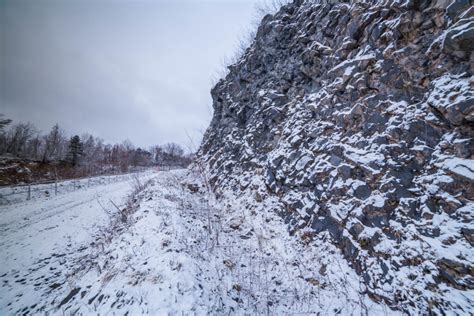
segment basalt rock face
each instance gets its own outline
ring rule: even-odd
[[[474,125],[474,2],[461,0],[409,1],[323,1],[297,1],[284,6],[276,14],[263,17],[254,42],[237,63],[229,67],[230,73],[212,89],[214,117],[201,145],[199,158],[209,170],[211,183],[216,191],[234,190],[237,195],[254,194],[256,204],[270,196],[278,197],[279,207],[275,209],[288,223],[290,233],[296,236],[302,233],[336,244],[364,281],[366,291],[375,300],[385,301],[391,308],[407,312],[448,311],[467,312],[473,299],[474,281],[474,201],[473,129]]]

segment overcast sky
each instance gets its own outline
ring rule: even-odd
[[[0,112],[17,122],[30,121],[46,133],[56,122],[71,134],[91,133],[102,138],[107,142],[119,142],[127,138],[138,146],[146,147],[172,141],[188,146],[187,132],[198,142],[212,116],[212,104],[209,91],[212,85],[212,77],[221,69],[224,58],[232,56],[237,46],[238,38],[248,31],[254,21],[254,6],[260,0],[226,0],[204,1],[195,0],[117,1],[86,1],[0,0]]]

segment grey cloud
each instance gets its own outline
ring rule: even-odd
[[[0,1],[0,45],[1,53],[0,76],[0,112],[17,121],[30,121],[45,131],[57,122],[71,133],[90,132],[113,143],[128,138],[141,147],[175,140],[185,146],[188,142],[188,133],[197,143],[212,115],[210,94],[211,78],[220,69],[223,57],[232,55],[239,37],[249,28],[252,21],[255,1],[126,1],[120,2],[100,1]]]

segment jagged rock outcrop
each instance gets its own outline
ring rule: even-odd
[[[271,195],[279,197],[280,207],[274,210],[286,219],[291,234],[331,235],[326,241],[336,244],[353,267],[364,278],[365,290],[374,300],[383,301],[392,308],[403,311],[423,313],[453,310],[459,313],[467,313],[473,298],[474,282],[474,184],[473,138],[474,118],[474,10],[472,0],[382,1],[296,1],[284,6],[276,14],[263,17],[254,41],[237,63],[229,67],[230,73],[212,89],[214,116],[200,149],[199,158],[209,170],[211,183],[216,191],[233,190],[238,194],[255,194],[255,204]]]

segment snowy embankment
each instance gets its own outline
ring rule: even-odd
[[[260,313],[279,314],[298,313],[349,314],[367,311],[379,314],[391,314],[390,310],[374,303],[361,291],[359,278],[347,264],[334,246],[321,240],[301,239],[289,236],[284,223],[272,210],[272,200],[262,201],[257,208],[254,201],[221,197],[217,202],[207,191],[198,176],[184,170],[156,173],[147,187],[127,198],[132,188],[127,182],[75,192],[43,201],[30,202],[2,208],[0,251],[3,263],[0,269],[1,294],[0,299],[0,314],[23,313],[79,313],[84,314],[117,312],[121,314],[197,314]],[[117,209],[124,210],[126,205],[134,210],[125,221],[117,220]],[[331,238],[323,234],[321,238]]]

